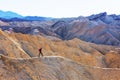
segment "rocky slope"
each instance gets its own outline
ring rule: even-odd
[[[59,39],[55,38],[47,37],[47,38],[37,35],[39,36],[27,35],[19,33],[5,33],[2,31],[0,31],[1,41],[0,39],[1,43],[0,50],[1,50],[0,54],[2,54],[11,57],[18,58],[22,58],[37,57],[39,52],[38,51],[38,50],[40,47],[43,48],[43,52],[45,56],[62,56],[73,60],[74,61],[87,65],[93,66],[104,67],[115,67],[108,64],[113,62],[109,62],[112,58],[108,59],[109,56],[106,55],[112,51],[115,52],[113,53],[119,54],[119,47],[108,46],[104,45],[98,45],[91,43],[82,41],[78,39],[69,40],[63,41]],[[117,55],[114,58],[117,61],[119,61],[117,57]],[[115,63],[117,67],[119,64]]]
[[[74,38],[78,38],[85,41],[94,43],[99,44],[104,44],[109,45],[120,46],[120,20],[119,15],[107,15],[107,13],[101,13],[99,14],[93,15],[86,17],[82,17],[82,16],[75,18],[67,18],[55,19],[53,18],[45,20],[29,20],[31,21],[21,20],[19,22],[19,18],[18,20],[11,20],[7,21],[3,20],[0,22],[0,28],[2,28],[4,30],[10,30],[8,29],[12,28],[14,32],[28,34],[38,35],[51,36],[59,38],[63,40],[69,40]]]
[[[0,24],[0,26],[2,30],[0,30],[0,80],[120,80],[120,46],[119,48],[120,42],[120,33],[119,35],[120,29],[119,20],[120,20],[118,15],[108,15],[105,13],[100,13],[102,14],[92,15],[88,17],[68,18],[56,19],[46,20],[40,21],[42,20],[33,20],[40,17],[27,17],[27,19],[31,18],[31,20],[25,20],[17,18],[18,19],[10,19],[6,21],[5,19],[1,19]],[[39,57],[38,59],[38,49],[43,47],[43,51],[44,57]],[[111,45],[116,45],[114,46],[109,46]],[[103,45],[103,44],[107,44],[108,45]],[[18,33],[13,33],[16,32]]]
[[[20,58],[18,59],[5,57],[5,56],[0,55],[0,80],[120,80],[120,69],[118,68],[108,68],[92,67],[81,64],[79,64],[75,62],[65,58],[61,57],[50,57],[32,58],[24,59]]]
[[[3,54],[10,57],[14,57],[19,58],[20,57],[29,58],[29,55],[27,54],[26,53],[21,47],[19,43],[18,44],[17,40],[10,37],[8,36],[10,35],[8,35],[2,31],[0,29],[0,54]],[[17,54],[16,55],[16,53],[17,53]]]
[[[0,43],[1,41],[0,50],[0,80],[49,80],[110,80],[110,79],[114,80],[118,80],[120,79],[119,74],[120,76],[120,51],[119,47],[110,46],[104,45],[98,45],[93,43],[85,42],[79,39],[66,40],[64,41],[58,38],[53,37],[49,36],[32,35],[17,33],[4,31],[0,30]],[[42,57],[38,58],[38,50],[41,46],[43,49],[44,57]]]

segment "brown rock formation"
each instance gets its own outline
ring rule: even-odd
[[[19,43],[18,44],[17,40],[12,38],[8,36],[9,35],[0,30],[0,54],[3,54],[10,57],[17,57],[15,58],[19,57],[17,58],[21,57],[28,58],[29,56],[29,55],[25,53],[25,52],[21,47]]]
[[[102,45],[98,45],[91,43],[82,41],[78,39],[69,40],[63,41],[59,39],[55,38],[39,36],[27,35],[19,33],[4,33],[4,32],[0,30],[0,43],[1,41],[0,50],[0,54],[4,54],[0,56],[0,80],[49,80],[112,80],[120,80],[119,78],[120,72],[119,66],[120,63],[119,52],[117,47]],[[46,57],[42,57],[38,58],[38,50],[41,46],[43,48],[43,52]],[[63,56],[64,57],[59,57],[59,56]],[[4,57],[7,56],[9,57]]]
[[[51,56],[57,55],[58,56],[63,56],[71,59],[78,62],[82,62],[81,63],[93,66],[103,66],[101,67],[105,66],[102,61],[104,57],[103,54],[104,54],[110,50],[115,48],[114,47],[104,46],[101,45],[97,47],[95,46],[97,45],[93,44],[87,43],[78,39],[75,39],[67,41],[63,41],[59,40],[55,41],[54,40],[52,41],[48,39],[41,36],[34,36],[19,34],[10,34],[11,37],[13,37],[18,40],[19,44],[20,44],[22,49],[31,57],[35,57],[38,56],[38,50],[40,47],[44,49],[43,50],[44,55]],[[105,49],[103,48],[108,47]]]
[[[102,67],[110,67],[106,64],[109,63],[104,61],[106,57],[104,55],[110,51],[113,50],[115,50],[115,47],[102,45],[98,45],[91,43],[82,41],[78,39],[69,40],[63,41],[59,39],[56,38],[51,40],[51,38],[50,37],[46,38],[41,36],[37,36],[27,35],[19,33],[14,33],[8,34],[1,31],[1,37],[3,37],[1,41],[2,42],[0,47],[1,51],[0,55],[1,54],[3,54],[10,57],[20,58],[37,57],[39,52],[38,51],[38,50],[40,47],[43,48],[43,52],[45,56],[62,56],[73,60],[79,63],[85,64],[86,65]],[[10,46],[7,46],[8,45]]]

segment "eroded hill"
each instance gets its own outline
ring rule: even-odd
[[[30,55],[26,54],[26,52],[22,49],[20,45],[17,41],[18,40],[14,39],[7,34],[0,30],[0,54],[3,54],[10,57],[14,57],[18,58],[21,57],[28,58],[29,56]]]
[[[38,57],[33,58],[29,58],[25,59],[21,58],[10,58],[0,55],[0,80],[120,80],[120,69],[118,68],[108,68],[92,67],[81,64],[79,64],[75,62],[65,58],[61,57],[44,57],[36,58]]]
[[[44,56],[62,56],[70,59],[79,63],[80,63],[91,66],[104,67],[119,67],[119,65],[116,61],[114,64],[117,66],[112,66],[108,64],[112,63],[113,64],[112,62],[108,62],[113,58],[109,58],[109,55],[106,55],[112,51],[114,56],[114,53],[116,53],[114,59],[119,62],[119,58],[120,57],[116,58],[119,54],[119,47],[108,46],[104,45],[98,45],[91,43],[82,41],[78,39],[69,40],[63,41],[59,39],[51,37],[35,36],[31,35],[27,35],[19,33],[5,33],[2,31],[0,31],[1,33],[0,32],[1,40],[0,38],[1,43],[0,48],[1,51],[0,54],[2,54],[6,56],[17,58],[23,58],[38,57],[38,50],[40,47],[43,48],[43,52]],[[118,47],[118,51],[117,49]]]
[[[103,45],[99,45],[92,43],[86,42],[76,38],[75,39],[62,41],[61,39],[54,37],[49,36],[31,35],[18,33],[10,32],[4,32],[0,29],[0,43],[1,41],[0,50],[0,80],[49,80],[111,80],[109,79],[115,80],[119,80],[120,70],[120,51],[119,47]],[[42,57],[38,58],[38,50],[40,47],[44,49],[43,50],[44,57]]]

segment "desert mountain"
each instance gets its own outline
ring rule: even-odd
[[[12,28],[14,32],[26,34],[41,35],[47,36],[51,36],[59,38],[63,40],[70,40],[74,38],[77,38],[85,41],[94,43],[99,44],[112,45],[116,46],[120,46],[120,16],[118,15],[112,14],[114,15],[107,15],[107,13],[103,12],[105,13],[102,13],[85,17],[80,16],[76,18],[62,18],[58,19],[52,18],[46,19],[44,18],[40,19],[39,17],[33,18],[34,17],[26,18],[26,20],[22,19],[19,20],[19,18],[17,19],[11,19],[7,21],[8,20],[1,20],[0,27],[3,30],[10,30],[8,29]],[[36,20],[39,19],[41,20]]]
[[[108,80],[112,79],[115,80],[119,80],[120,70],[120,60],[119,55],[120,57],[119,51],[120,53],[119,47],[110,46],[104,45],[98,45],[93,43],[85,42],[81,40],[76,38],[71,40],[66,40],[64,41],[58,38],[53,37],[49,36],[32,35],[26,34],[16,33],[7,31],[3,32],[4,31],[0,30],[0,43],[1,41],[0,50],[0,80],[27,80]],[[38,48],[39,48],[42,47],[43,49],[44,57],[42,57],[38,58]]]
[[[113,54],[115,57],[113,57],[116,65],[115,67],[119,67],[119,65],[116,61],[120,62],[119,61],[119,57],[117,58],[119,51],[119,47],[110,46],[102,45],[97,45],[93,43],[85,42],[81,40],[77,39],[67,40],[63,41],[57,38],[49,37],[49,36],[47,37],[31,35],[24,34],[18,33],[10,33],[1,31],[1,38],[0,40],[1,44],[0,48],[1,54],[5,55],[6,56],[17,58],[24,58],[37,57],[38,55],[38,50],[40,47],[43,48],[43,52],[45,56],[62,56],[70,59],[79,63],[80,63],[91,66],[106,67],[113,67],[115,66],[108,65],[109,62],[109,64],[113,63],[108,61],[111,61],[112,57],[110,59],[109,55],[106,54],[111,53],[112,50],[114,54],[115,52],[115,55]]]
[[[23,19],[17,18],[6,19],[2,18],[0,20],[0,29],[1,27],[0,34],[0,80],[120,80],[120,46],[120,30],[119,15],[108,15],[105,13],[100,13],[100,14],[88,16],[89,17],[82,17],[82,16],[75,18],[47,19],[40,17],[33,17],[29,16]],[[43,48],[42,53],[43,51],[44,57],[38,57],[39,52],[38,50],[39,48]],[[36,20],[39,19],[41,20]]]

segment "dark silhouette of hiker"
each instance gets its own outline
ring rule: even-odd
[[[40,57],[40,55],[43,56],[42,49],[42,48],[39,49],[39,53],[38,57]]]

